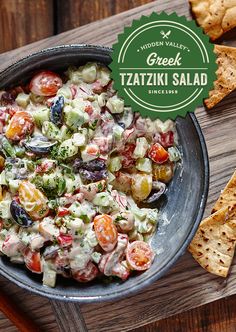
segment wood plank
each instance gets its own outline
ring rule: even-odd
[[[117,34],[123,31],[124,26],[130,25],[133,19],[137,19],[142,15],[149,15],[154,11],[158,11],[165,10],[170,13],[174,10],[181,15],[185,15],[190,17],[189,8],[186,4],[186,0],[167,0],[164,2],[160,0],[150,3],[102,20],[94,22],[76,29],[71,30],[49,38],[21,47],[13,51],[4,53],[0,55],[0,70],[1,70],[23,57],[39,50],[57,45],[80,43],[86,43],[110,46],[117,40]]]
[[[46,48],[58,45],[78,43],[88,43],[98,45],[112,46],[112,45],[117,39],[117,34],[123,31],[124,26],[130,25],[133,19],[137,19],[142,15],[149,15],[154,11],[160,11],[164,10],[169,13],[175,11],[180,15],[184,15],[187,17],[191,17],[188,4],[186,5],[187,0],[168,0],[164,1],[158,0],[147,4],[113,16],[99,21],[94,22],[72,30],[64,32],[58,35],[48,38],[39,41],[19,48],[17,49],[0,55],[0,71],[21,58],[30,54]],[[225,40],[225,44],[228,44],[232,46],[236,46],[236,40],[228,39],[230,40]]]
[[[0,288],[9,295],[16,305],[20,307],[22,311],[31,316],[31,317],[40,328],[43,332],[59,332],[58,326],[55,317],[54,313],[47,299],[30,293],[23,290],[9,281],[2,277],[0,277]],[[9,332],[14,332],[18,331],[6,317],[0,312],[0,331]]]
[[[196,264],[187,252],[166,276],[136,296],[114,303],[107,303],[88,305],[83,305],[82,309],[89,331],[125,331],[178,313],[235,293],[236,279],[236,265],[234,261],[231,276],[224,280],[208,274]],[[216,108],[208,112],[202,108],[197,111],[197,115],[203,130],[209,150],[211,171],[211,181],[207,212],[209,212],[213,202],[227,181],[235,166],[236,160],[234,149],[236,142],[235,132],[236,120],[234,106],[236,99],[235,93]],[[134,18],[138,18],[142,14],[148,15],[154,10],[161,10],[166,9],[170,13],[174,7],[179,14],[189,15],[188,7],[185,0],[159,1],[149,4],[101,21],[65,33],[0,56],[0,64],[2,68],[21,56],[48,46],[66,43],[85,42],[107,45],[112,45],[118,33],[123,30],[123,25],[129,25]],[[62,303],[59,308],[66,317],[68,310],[68,304]],[[69,316],[65,319],[69,327],[74,328]],[[72,311],[77,312],[77,305],[71,304]],[[232,44],[236,45],[235,40]]]
[[[230,332],[235,332],[236,320],[236,296],[232,296],[232,297],[211,303],[206,306],[199,307],[181,314],[173,316],[161,321],[156,322],[147,326],[132,330],[132,332],[184,332],[188,331],[193,332],[221,332],[225,331]]]
[[[153,1],[154,0],[134,0],[130,1],[110,0],[89,0],[85,1],[81,0],[76,1],[72,0],[66,0],[68,1],[61,0],[57,0],[57,33],[58,33],[81,26],[85,24],[90,23],[103,18],[109,17],[115,14],[117,14]]]
[[[5,51],[10,50],[49,36],[53,35],[53,0],[39,0],[35,1],[15,0],[0,0],[0,53]]]
[[[61,332],[87,332],[87,327],[80,309],[79,305],[76,305],[76,306],[72,303],[65,303],[57,301],[50,301],[55,313],[56,313],[56,319]]]

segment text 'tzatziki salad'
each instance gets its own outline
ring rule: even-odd
[[[15,263],[24,263],[28,269],[35,273],[43,273],[43,284],[51,287],[55,286],[57,274],[73,278],[79,282],[89,282],[97,277],[110,276],[126,280],[133,270],[142,271],[149,269],[154,259],[154,253],[148,242],[156,228],[158,220],[158,210],[152,207],[163,193],[173,176],[176,163],[180,158],[180,154],[176,146],[177,140],[174,123],[169,120],[163,123],[159,120],[144,119],[137,113],[132,112],[117,95],[113,88],[109,69],[97,63],[88,63],[78,68],[70,68],[62,75],[46,70],[36,73],[27,85],[0,92],[0,242],[0,251]]]

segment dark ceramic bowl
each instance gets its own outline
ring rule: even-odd
[[[194,115],[190,114],[184,119],[179,117],[176,122],[179,136],[179,141],[183,155],[182,166],[176,169],[174,178],[169,187],[165,200],[161,202],[159,227],[152,240],[152,246],[158,253],[150,269],[142,274],[132,276],[125,282],[114,281],[108,284],[98,281],[88,284],[79,284],[74,281],[58,277],[56,288],[49,288],[42,285],[42,275],[36,275],[29,272],[23,266],[13,264],[5,257],[0,257],[0,274],[21,287],[40,295],[53,299],[69,301],[90,302],[119,299],[139,291],[164,275],[168,270],[185,251],[196,231],[203,214],[208,192],[209,171],[207,150],[202,132]],[[0,88],[14,86],[29,79],[33,73],[39,69],[48,69],[58,71],[64,70],[70,65],[80,65],[90,61],[96,61],[109,65],[111,49],[97,46],[79,45],[72,45],[47,49],[27,57],[13,65],[0,74]]]

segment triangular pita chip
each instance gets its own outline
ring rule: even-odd
[[[236,48],[218,45],[215,44],[214,51],[217,55],[217,61],[218,67],[217,72],[217,79],[214,83],[214,88],[209,93],[209,97],[205,101],[206,106],[210,109],[222,100],[226,96],[231,92],[236,89]]]
[[[232,206],[235,204],[236,204],[236,170],[222,192],[219,198],[215,204],[212,210],[212,214],[213,213],[219,210],[223,207]]]
[[[219,276],[226,277],[228,274],[234,254],[236,241],[236,226],[235,207],[231,209],[224,207],[209,217],[203,220],[198,229],[189,247],[189,250],[195,260],[207,271]]]
[[[205,33],[209,35],[212,40],[216,40],[218,38],[223,34],[236,26],[236,1],[234,0],[189,0],[194,15],[198,24],[204,29]]]

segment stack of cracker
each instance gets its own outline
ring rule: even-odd
[[[216,40],[226,32],[236,27],[236,0],[189,0],[193,14],[197,22],[203,29],[206,34],[208,34],[212,41]],[[209,96],[204,102],[208,109],[213,107],[232,91],[236,89],[236,48],[218,45],[215,45],[214,51],[217,56],[217,62],[218,66],[217,75],[217,79],[214,83],[214,88],[210,91]]]
[[[204,29],[205,33],[209,35],[212,40],[215,40],[222,36],[224,33],[230,30],[236,26],[236,0],[189,0],[192,10],[194,16],[198,24]]]
[[[232,177],[219,197],[212,210],[212,214],[202,221],[189,247],[190,252],[198,263],[205,269],[210,272],[219,276],[225,277],[227,276],[234,256],[236,241],[236,170]]]

